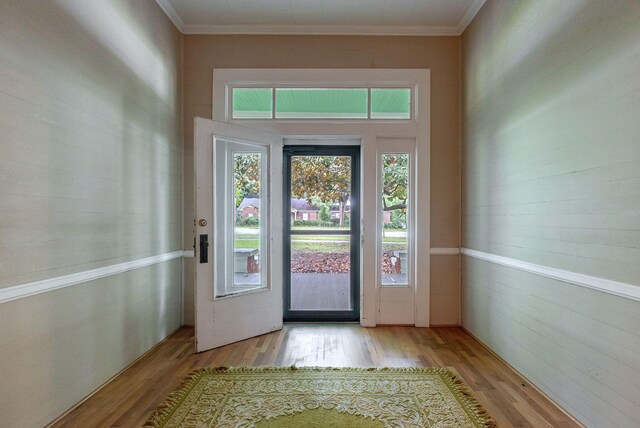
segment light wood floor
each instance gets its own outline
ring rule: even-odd
[[[188,328],[180,329],[143,358],[57,423],[54,427],[133,427],[142,425],[150,414],[192,369],[214,366],[262,365],[285,366],[352,366],[356,367],[411,366],[431,366],[448,367],[459,374],[501,427],[578,427],[573,421],[506,365],[460,328],[442,328],[380,327],[368,329],[348,324],[335,325],[289,324],[283,330],[199,354],[194,354],[193,330]]]

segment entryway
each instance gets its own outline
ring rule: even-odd
[[[391,325],[429,326],[430,237],[429,70],[322,70],[228,69],[213,71],[213,120],[197,118],[195,122],[195,285],[197,350],[203,351],[282,328],[283,320],[318,321],[358,321],[362,326]],[[294,160],[314,157],[319,165],[312,177],[325,175],[333,185],[319,193],[292,188]],[[333,170],[349,164],[350,174],[340,176]],[[338,192],[343,184],[349,187],[348,192]],[[347,183],[340,182],[339,177],[348,177]]]

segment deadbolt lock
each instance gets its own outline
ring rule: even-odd
[[[203,227],[207,225],[207,220],[203,219],[200,219],[198,222],[199,226]]]

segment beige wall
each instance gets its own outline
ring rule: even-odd
[[[0,287],[8,287],[175,251],[182,249],[182,199],[181,70],[182,37],[153,0],[103,1],[0,1]],[[40,295],[0,304],[0,424],[4,427],[42,427],[88,394],[180,325],[182,261],[175,260]]]
[[[464,247],[535,264],[640,286],[640,143],[637,124],[640,115],[640,3],[636,1],[488,1],[463,35],[463,101],[462,105],[463,209],[462,223]],[[462,324],[585,424],[591,427],[631,427],[640,426],[640,335],[638,331],[640,302],[464,256],[462,274]]]
[[[378,37],[332,36],[193,36],[186,35],[184,47],[184,66],[185,80],[184,105],[185,219],[193,219],[193,120],[195,116],[210,118],[212,111],[212,68],[431,68],[431,86],[432,203],[431,247],[459,247],[459,69],[459,37]],[[443,277],[432,278],[444,294],[458,294],[457,263],[444,262],[446,266],[439,266],[443,257],[457,258],[457,256],[432,256],[435,271],[445,270]],[[457,305],[446,304],[451,310],[438,310],[441,303],[438,296],[432,296],[432,324],[458,324]],[[193,324],[192,259],[185,266],[185,321]],[[191,248],[193,235],[191,221],[185,221],[185,248]]]

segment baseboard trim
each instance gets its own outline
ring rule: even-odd
[[[60,421],[105,387],[109,384],[116,378],[148,355],[172,336],[185,326],[180,326],[171,332],[163,339],[158,342],[128,365],[118,372],[97,388],[54,420],[47,424],[44,428],[50,428]]]
[[[47,279],[3,288],[0,288],[0,304],[27,297],[79,284],[114,275],[183,257],[183,250],[172,252],[127,262],[112,265],[67,275]]]
[[[530,273],[588,288],[625,298],[640,301],[640,285],[635,285],[569,271],[545,266],[474,250],[466,248],[462,248],[460,253],[466,256],[485,261],[513,268]]]
[[[468,335],[492,355],[508,367],[519,376],[526,381],[529,386],[545,397],[548,401],[554,405],[569,418],[576,423],[579,427],[586,428],[586,426],[578,420],[576,418],[542,390],[534,383],[516,369],[499,355],[490,347],[468,330],[462,326],[458,327]]]

